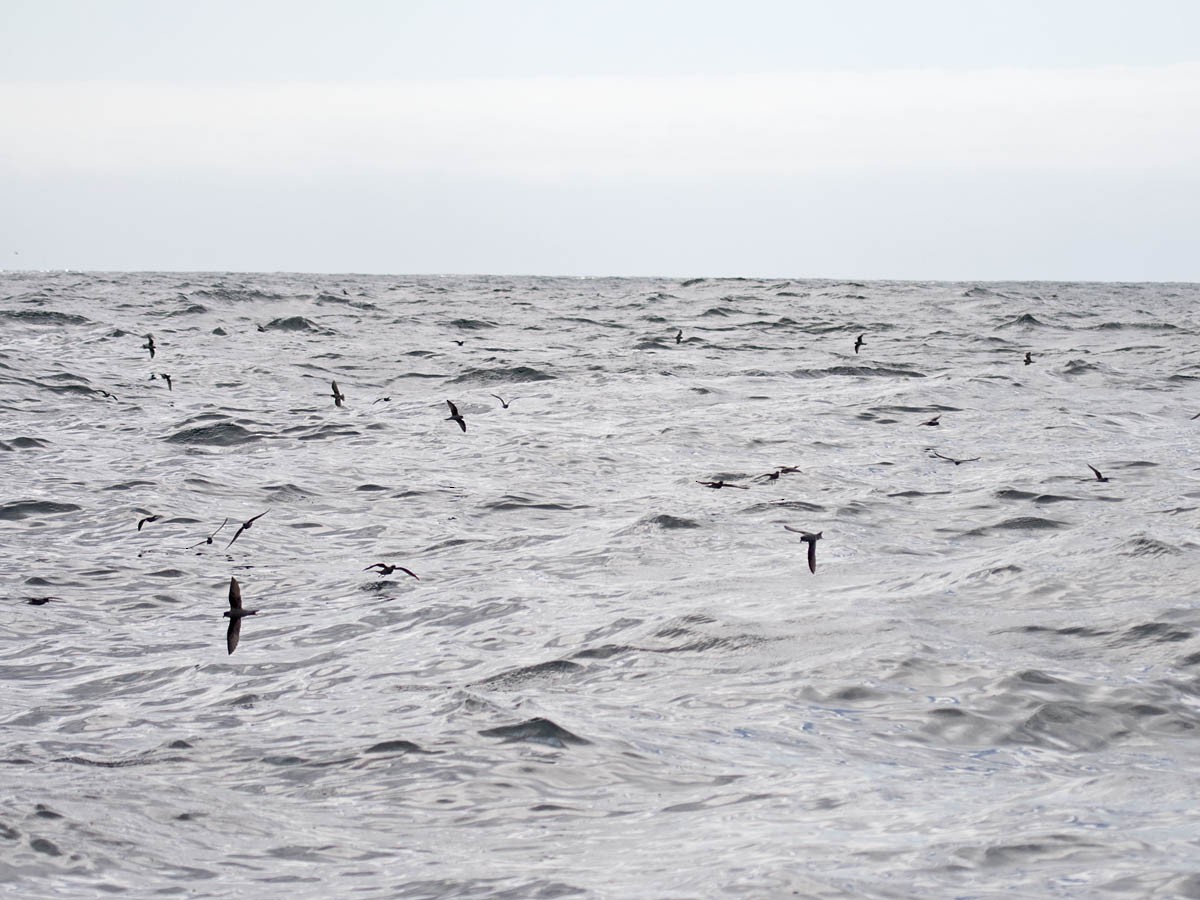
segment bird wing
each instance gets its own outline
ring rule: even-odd
[[[241,617],[231,617],[227,632],[227,650],[228,654],[232,654],[238,645],[240,639],[241,621]]]
[[[247,523],[243,523],[239,528],[227,546],[227,549],[235,542],[240,535],[247,527]]]
[[[447,399],[447,403],[451,413],[451,417],[458,417],[459,415],[457,408],[453,402]]]
[[[402,566],[397,566],[396,568],[404,572],[414,578],[420,580],[418,576],[413,572],[407,568]]]
[[[382,563],[377,563],[368,566],[362,571],[367,571],[378,567],[378,568],[382,570],[387,568],[386,564]]]
[[[259,518],[266,514],[270,510],[268,510],[253,517],[246,522],[245,525],[247,527]]]
[[[810,569],[810,572],[815,574],[816,568],[816,541],[811,539],[808,543],[807,563]]]
[[[242,610],[242,603],[240,585],[235,576],[231,577],[229,589],[229,602],[231,610]]]
[[[467,427],[465,421],[461,416],[456,416],[455,420],[458,424],[464,433],[467,431]]]
[[[1089,469],[1095,474],[1097,478],[1101,478],[1101,474],[1099,470],[1087,463]]]

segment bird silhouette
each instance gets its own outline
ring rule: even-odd
[[[857,356],[859,352],[860,347],[864,345],[863,337],[865,337],[865,333],[858,336],[854,345],[854,350]]]
[[[383,563],[377,563],[367,567],[362,571],[378,568],[378,574],[381,576],[387,576],[396,571],[401,571],[414,578],[420,580],[416,574],[407,568],[399,565],[390,565]]]
[[[240,586],[236,578],[231,576],[229,590],[229,601],[230,609],[224,612],[223,616],[230,619],[227,634],[227,653],[232,654],[238,645],[240,639],[241,621],[244,617],[256,615],[259,610],[247,610],[243,609]]]
[[[499,400],[501,404],[503,409],[508,409],[511,402],[515,402],[516,399],[520,399],[520,397],[514,397],[510,400],[506,402],[503,398],[498,395],[494,394],[489,394],[498,400]]]
[[[161,378],[165,380],[168,386],[169,391],[173,391],[172,380],[171,376],[166,373],[161,373]]]
[[[1024,356],[1024,360],[1023,361],[1025,365],[1029,365],[1033,363],[1031,352],[1027,351]]]
[[[940,425],[940,421],[941,415],[939,414],[926,421],[920,423],[920,425],[927,426],[936,426]]]
[[[227,549],[235,542],[242,532],[249,529],[256,520],[270,511],[268,510],[253,517],[245,521],[239,528],[227,546]]]
[[[202,541],[188,548],[189,549],[203,545],[212,545],[214,536],[228,523],[228,518],[226,517],[218,528],[210,534]]]
[[[144,525],[158,520],[161,515],[150,515],[139,520],[137,524],[137,530],[141,531]]]
[[[741,489],[747,489],[749,487],[730,483],[728,483],[722,480],[712,481],[699,481],[695,482],[713,489],[720,489],[726,487]]]
[[[824,532],[811,533],[786,525],[782,526],[787,530],[802,535],[802,541],[808,545],[807,554],[807,561],[810,572],[815,574],[816,568],[816,543],[822,536]]]
[[[977,461],[980,459],[979,457],[963,459],[958,459],[946,456],[943,455],[936,451],[931,451],[933,456],[954,463],[956,466],[966,462]]]
[[[156,347],[154,339],[151,334],[146,334],[146,344],[143,345],[143,348],[148,350],[151,359],[155,358]]]
[[[677,344],[681,343],[682,339],[682,329],[678,329],[675,338],[675,343]]]
[[[1109,478],[1105,476],[1097,469],[1089,464],[1087,464],[1089,469],[1093,472],[1097,481],[1102,482],[1108,482]]]
[[[343,404],[345,397],[339,390],[336,380],[331,381],[332,391],[332,397],[336,407],[340,408]]]
[[[450,421],[454,421],[459,425],[463,432],[467,432],[467,429],[465,421],[452,401],[447,400],[451,415],[445,420]]]

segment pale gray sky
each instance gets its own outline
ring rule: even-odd
[[[148,0],[0,0],[0,267],[33,268],[813,276],[881,278],[1200,280],[1200,4],[1188,0],[991,2],[987,0],[810,0],[549,2],[542,0],[152,2]]]

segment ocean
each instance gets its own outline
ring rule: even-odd
[[[1200,460],[1200,286],[1188,284],[853,282],[824,280],[305,275],[301,274],[0,272],[1,701],[0,894],[19,897],[176,896],[194,898],[1200,897]],[[231,577],[249,610],[234,653],[226,645]],[[820,532],[812,573],[804,534]]]

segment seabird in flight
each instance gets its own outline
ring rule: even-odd
[[[227,546],[227,549],[235,542],[242,532],[249,529],[256,520],[270,511],[268,510],[245,521],[239,528]]]
[[[810,533],[784,524],[786,530],[801,534],[803,541],[808,544],[807,556],[807,560],[810,571],[815,574],[816,568],[816,543],[822,536],[824,532]]]
[[[464,433],[467,429],[465,421],[459,413],[457,408],[452,401],[447,400],[451,415],[445,420],[450,421],[456,421]]]
[[[230,621],[227,632],[227,648],[228,654],[232,654],[238,645],[240,637],[241,623],[242,618],[256,614],[259,610],[243,610],[240,586],[236,578],[231,576],[229,591],[229,601],[230,609],[224,612],[224,617],[228,617]]]
[[[387,576],[396,571],[401,571],[418,580],[420,580],[416,574],[407,568],[399,565],[390,565],[383,563],[377,563],[367,567],[362,571],[367,571],[371,569],[378,568],[378,574],[381,576]]]

